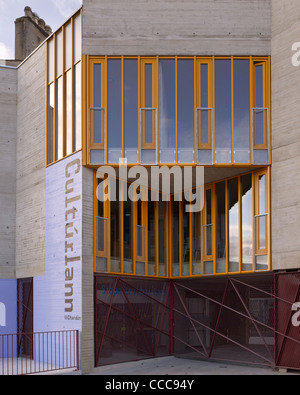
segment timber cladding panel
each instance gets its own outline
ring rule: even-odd
[[[196,1],[190,0],[183,1],[179,0],[137,0],[131,1],[117,0],[112,2],[108,0],[83,0],[83,55],[90,55],[249,55],[270,55],[271,23],[271,0],[230,0],[214,1],[200,0]]]
[[[16,196],[16,256],[17,278],[37,276],[44,274],[45,266],[45,106],[46,49],[46,45],[43,45],[18,68],[18,104],[17,121],[18,125],[17,140],[17,164],[16,177],[17,181]]]
[[[299,154],[300,150],[299,134],[300,116],[300,67],[293,66],[292,61],[293,52],[292,47],[293,43],[300,41],[300,26],[296,14],[299,18],[299,1],[292,1],[272,0],[273,14],[272,31],[273,35],[272,40],[272,261],[274,270],[281,270],[299,268],[300,257],[299,242],[300,202],[299,198],[300,188],[300,180],[299,176],[300,160]]]
[[[12,68],[0,67],[0,167],[1,171],[0,184],[0,278],[15,278],[15,211],[16,201],[15,197],[16,185],[15,179],[16,165],[16,136],[17,124],[16,120],[17,110],[17,70]]]

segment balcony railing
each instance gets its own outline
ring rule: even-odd
[[[67,331],[59,331],[47,332],[27,333],[0,335],[0,376],[15,375],[22,375],[39,374],[49,372],[71,370],[79,370],[79,334],[77,330],[71,330]]]

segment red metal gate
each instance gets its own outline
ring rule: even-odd
[[[276,337],[276,366],[287,368],[300,369],[300,273],[282,273],[275,276],[276,304]]]
[[[300,369],[300,341],[299,337],[300,319],[300,305],[299,301],[300,274],[282,278],[278,275],[269,274],[243,276],[193,279],[175,281],[164,281],[145,279],[130,279],[107,277],[95,277],[95,354],[96,366],[124,361],[134,360],[166,355],[173,355],[192,358],[240,363],[262,366]]]

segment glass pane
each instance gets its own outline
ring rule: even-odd
[[[234,140],[235,158],[235,162],[244,163],[248,163],[250,160],[250,104],[249,71],[249,60],[235,60],[234,63]]]
[[[63,150],[63,81],[61,76],[57,81],[57,123],[56,127],[57,133],[57,160],[61,159],[64,155]]]
[[[62,31],[60,31],[56,36],[56,76],[58,76],[62,74],[63,70],[63,38]]]
[[[142,110],[142,120],[144,131],[144,136],[146,145],[147,144],[152,144],[154,143],[153,138],[153,128],[155,125],[155,110],[147,109],[146,110]]]
[[[151,108],[153,107],[152,92],[152,64],[145,64],[145,107],[147,108]]]
[[[179,276],[180,272],[179,269],[179,206],[180,208],[179,202],[176,201],[172,201],[172,234],[171,232],[172,240],[171,244],[172,252],[172,275],[175,276]]]
[[[259,215],[265,214],[266,212],[265,202],[266,196],[265,186],[266,182],[266,176],[264,175],[260,175],[259,178]]]
[[[126,59],[124,62],[124,96],[125,136],[125,149],[132,148],[138,149],[138,60],[130,60]]]
[[[241,178],[242,194],[242,271],[252,270],[253,266],[252,264],[253,250],[253,246],[252,235],[253,225],[252,221],[253,215],[252,203],[253,199],[252,192],[252,175],[246,175]]]
[[[176,145],[175,134],[175,60],[160,60],[159,65],[159,125],[160,147],[163,148],[171,148],[175,149]]]
[[[258,248],[259,250],[263,250],[266,249],[267,244],[266,243],[266,222],[267,216],[259,216],[261,217],[256,217],[257,224],[258,240]]]
[[[54,83],[53,83],[49,86],[48,91],[48,163],[52,163],[54,160],[54,152],[53,154],[54,147],[53,145],[54,131]]]
[[[201,87],[201,96],[200,94],[201,99],[201,103],[200,107],[205,108],[209,107],[208,104],[208,65],[206,64],[201,64],[200,67]]]
[[[75,63],[81,59],[81,17],[79,14],[74,20],[74,63]]]
[[[209,137],[211,134],[211,127],[212,111],[208,109],[198,109],[197,112],[198,129],[198,133],[200,136],[200,144],[208,144],[209,142]]]
[[[216,60],[215,63],[215,137],[216,155],[215,160],[219,163],[231,162],[231,155],[230,157],[232,139],[231,138],[231,66],[231,60]]]
[[[216,185],[216,236],[217,258],[217,267],[216,269],[217,273],[226,273],[226,220],[225,197],[225,182],[221,182]]]
[[[133,231],[133,217],[132,206],[133,206],[132,202],[128,199],[127,200],[123,202],[124,224],[124,228],[123,232],[124,236],[123,245],[124,243],[123,249],[124,247],[124,273],[132,273],[133,271],[132,251]]]
[[[111,252],[110,250],[111,258],[111,272],[121,272],[120,255],[120,217],[119,212],[120,214],[119,191],[119,186],[117,181],[116,186],[116,201],[110,201],[110,227],[111,239],[110,244]]]
[[[73,151],[72,130],[72,72],[70,69],[66,74],[65,80],[66,88],[66,114],[65,118],[66,128],[66,155],[70,155]]]
[[[190,213],[186,211],[186,205],[184,201],[182,204],[182,227],[181,231],[182,239],[182,263],[181,274],[184,276],[190,275]]]
[[[103,107],[102,106],[102,99],[101,95],[102,89],[102,79],[101,81],[102,65],[100,64],[94,64],[94,107],[99,108]]]
[[[115,149],[122,149],[122,96],[121,73],[121,60],[117,59],[109,59],[108,62],[108,131],[107,135],[108,139],[108,147]]]
[[[72,26],[70,22],[65,28],[65,69],[69,69],[72,65]]]
[[[193,224],[193,274],[201,274],[201,213],[200,211],[192,214]]]
[[[257,65],[259,66],[255,66],[255,85],[256,89],[255,94],[256,103],[255,107],[261,108],[264,107],[263,100],[263,65]]]
[[[212,211],[211,202],[212,194],[211,189],[207,189],[209,190],[206,190],[206,225],[208,226],[204,226],[204,233],[205,231],[204,238],[206,245],[205,243],[206,256],[211,256],[212,254],[212,226],[210,226],[212,223]]]
[[[228,217],[229,225],[229,272],[235,272],[239,271],[239,210],[238,187],[238,178],[228,181],[228,188],[229,197],[228,195],[229,209]]]
[[[267,129],[267,113],[268,115],[267,109],[255,109],[254,112],[254,116],[255,138],[254,143],[255,141],[255,145],[266,144],[264,137],[265,133],[264,133]]]
[[[166,247],[167,249],[166,240],[166,226],[165,215],[167,207],[165,202],[160,201],[158,202],[159,208],[159,276],[166,276]]]
[[[77,151],[81,149],[81,133],[82,125],[81,120],[82,122],[81,101],[81,63],[78,63],[75,67],[75,93],[76,91],[75,98],[75,133],[76,139],[75,150]]]
[[[98,234],[97,247],[97,251],[101,252],[105,252],[106,250],[105,240],[108,240],[106,239],[107,233],[106,235],[107,229],[107,220],[103,218],[97,218]]]
[[[156,224],[155,207],[156,203],[151,201],[151,192],[149,192],[148,203],[148,274],[151,275],[155,275],[156,273]]]
[[[48,43],[48,82],[52,82],[54,79],[54,39],[51,39]]]
[[[178,68],[177,72],[178,78],[178,148],[189,148],[194,147],[194,60],[178,60]],[[190,161],[193,162],[195,158],[190,158]]]

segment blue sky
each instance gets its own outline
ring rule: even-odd
[[[51,26],[52,30],[54,31],[58,28],[75,12],[81,7],[82,0],[0,0],[0,59],[14,59],[14,46],[15,28],[14,21],[18,18],[24,15],[24,8],[27,6],[31,7],[32,11],[37,13],[40,18],[44,19],[47,25]]]

